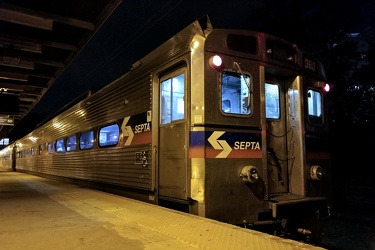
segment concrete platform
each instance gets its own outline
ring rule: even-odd
[[[188,214],[114,195],[69,184],[22,173],[0,169],[0,249],[12,250],[17,249],[55,250],[60,249],[135,249],[159,250],[166,249],[295,249],[323,249],[295,241],[281,238]]]

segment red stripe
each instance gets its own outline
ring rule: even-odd
[[[144,132],[135,134],[132,141],[130,145],[146,144],[151,143],[151,131],[147,132]]]

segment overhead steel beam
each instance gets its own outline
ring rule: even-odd
[[[0,14],[0,20],[17,23],[34,27],[48,30],[52,30],[53,26],[53,22],[57,22],[72,26],[77,27],[91,31],[95,31],[95,26],[93,23],[64,16],[60,16],[40,11],[32,10],[25,8],[20,7],[6,4],[0,4],[0,13],[4,11],[3,18]],[[43,20],[47,20],[44,23]]]
[[[0,8],[0,20],[28,26],[41,29],[52,31],[53,25],[53,21],[50,19],[45,18],[32,15],[18,11],[16,11],[4,8]]]

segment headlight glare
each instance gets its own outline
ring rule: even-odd
[[[311,165],[310,172],[310,176],[312,180],[322,180],[325,174],[325,173],[322,167],[318,165],[313,165],[312,167]]]

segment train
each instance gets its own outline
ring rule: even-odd
[[[282,38],[256,31],[233,29],[214,29],[207,15],[197,19],[135,63],[126,73],[100,90],[89,94],[39,126],[22,138],[13,141],[1,151],[1,167],[51,178],[55,178],[112,192],[116,192],[131,198],[227,223],[266,232],[282,237],[303,239],[314,244],[322,240],[325,219],[330,216],[331,203],[331,180],[329,123],[328,114],[328,94],[331,83],[327,82],[325,71],[321,62],[303,52],[299,46]]]

